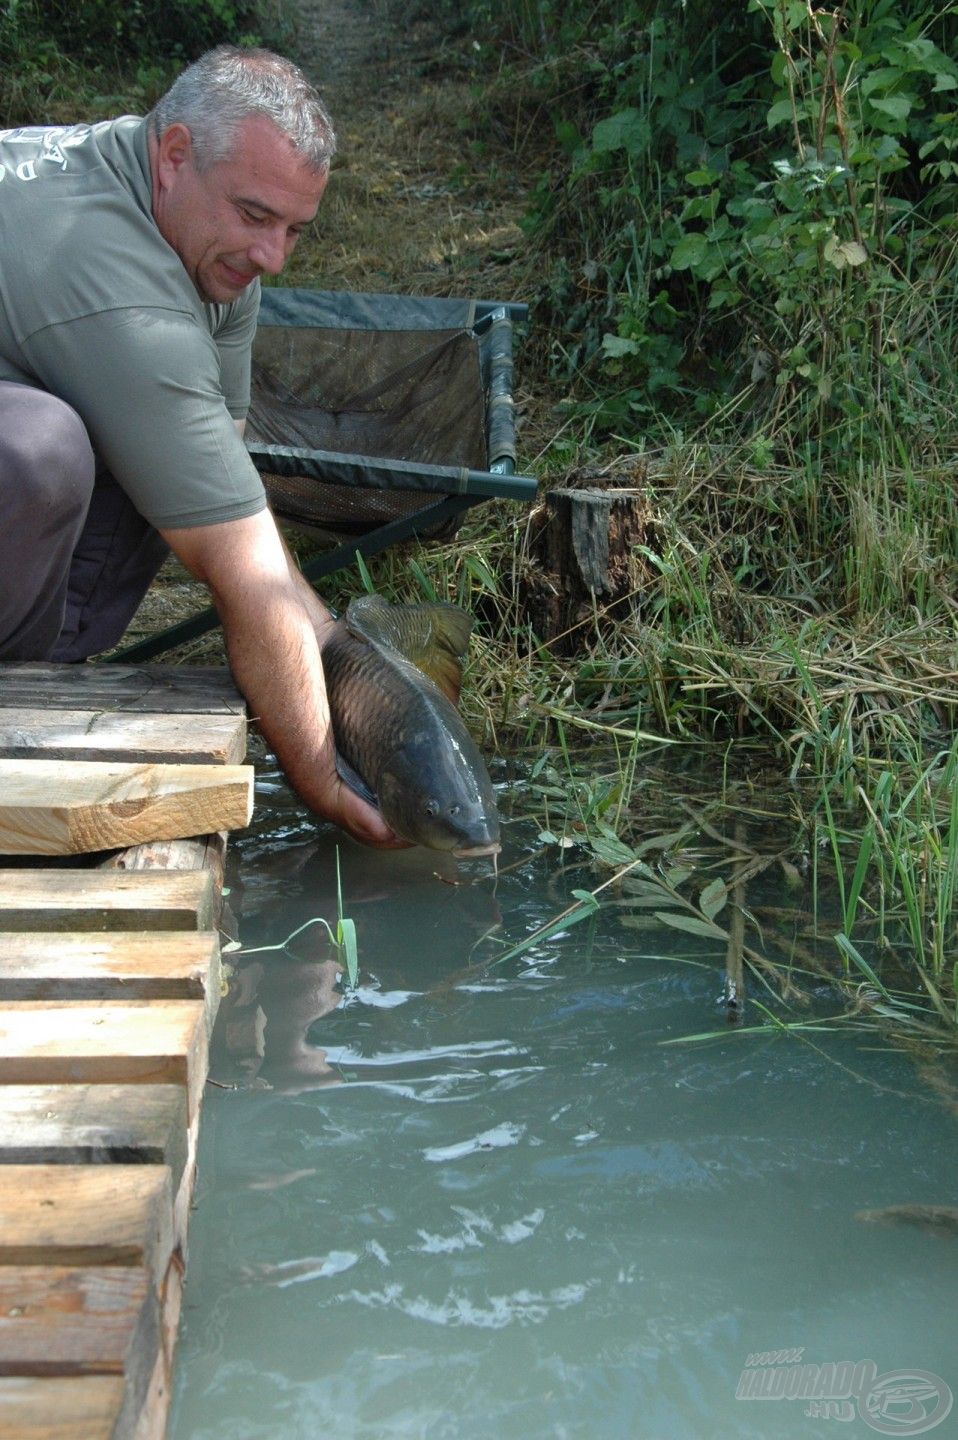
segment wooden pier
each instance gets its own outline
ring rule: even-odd
[[[165,1433],[210,1033],[221,994],[219,925],[226,830],[249,822],[253,771],[246,765],[246,709],[224,670],[0,664],[0,1440],[160,1440]]]

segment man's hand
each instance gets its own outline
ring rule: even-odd
[[[332,622],[328,612],[291,564],[272,516],[266,509],[255,516],[218,525],[163,531],[163,537],[186,568],[209,587],[223,626],[231,670],[255,720],[297,793],[310,808],[367,844],[388,848],[405,846],[375,810],[345,785],[336,772],[334,743],[318,636]]]

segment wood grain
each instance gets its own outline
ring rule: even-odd
[[[0,708],[60,705],[67,708],[156,713],[244,714],[245,704],[225,667],[181,667],[165,665],[134,666],[58,664],[31,662],[0,663]]]
[[[160,1164],[170,1168],[173,1193],[177,1192],[189,1159],[188,1126],[188,1101],[185,1087],[177,1084],[148,1085],[75,1084],[0,1084],[0,1165],[93,1164]]]
[[[70,855],[245,827],[252,816],[254,772],[250,766],[136,764],[49,760],[21,761],[0,759],[0,854]]]
[[[123,1374],[137,1370],[141,1377],[141,1400],[152,1371],[160,1331],[158,1298],[146,1271],[135,1267],[0,1266],[0,1376],[33,1375]]]
[[[122,1407],[125,1383],[122,1377],[86,1376],[71,1378],[40,1379],[32,1377],[0,1378],[0,1440],[119,1440],[121,1432],[117,1429],[117,1420]]]
[[[0,869],[0,928],[21,931],[67,930],[94,932],[137,929],[162,930],[209,930],[212,926],[213,898],[213,878],[204,871],[166,873],[158,870],[134,873],[56,869],[35,870]]]
[[[199,999],[205,1004],[208,1030],[212,1027],[222,990],[222,970],[218,935],[212,932],[127,932],[77,933],[0,931],[0,1001],[130,1000]]]
[[[170,1171],[165,1166],[143,1165],[0,1165],[0,1265],[123,1265],[146,1266],[158,1288],[162,1285],[172,1255],[172,1204]]]
[[[80,1001],[66,1004],[55,1002],[9,1002],[0,1009],[0,1084],[178,1084],[186,1087],[190,1118],[197,1110],[208,1067],[208,1042],[203,1001],[134,1001],[125,1003]]]
[[[246,753],[246,723],[244,715],[158,714],[46,708],[16,707],[0,709],[0,758],[18,759],[113,760],[145,762],[238,764]]]

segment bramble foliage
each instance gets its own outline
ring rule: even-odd
[[[27,49],[32,44],[55,49],[68,58],[93,63],[134,58],[154,61],[165,58],[190,59],[218,42],[251,43],[275,24],[276,14],[258,0],[165,0],[161,6],[145,0],[9,0],[0,7],[0,56]]]
[[[57,123],[106,117],[126,109],[143,112],[160,96],[182,65],[217,43],[285,45],[293,31],[286,0],[165,0],[162,5],[145,0],[0,0],[0,126],[42,122]]]
[[[750,433],[787,434],[790,447],[840,455],[852,444],[879,452],[905,448],[914,463],[933,450],[950,410],[955,331],[955,204],[958,193],[957,11],[920,0],[844,0],[830,8],[793,0],[751,0],[746,9],[693,0],[630,0],[624,5],[484,0],[483,8],[513,53],[533,53],[533,82],[544,94],[562,156],[541,179],[527,223],[530,240],[549,258],[539,311],[555,327],[554,373],[591,381],[595,395],[582,407],[601,426],[625,436],[653,428],[664,413],[676,424],[727,407]]]

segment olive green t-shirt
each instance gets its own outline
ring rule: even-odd
[[[233,422],[245,415],[249,404],[250,352],[259,302],[258,281],[230,305],[204,304],[175,251],[165,242],[152,217],[146,122],[132,116],[88,126],[29,128],[0,132],[0,379],[43,388],[68,402],[81,415],[97,452],[144,518],[163,529],[218,523],[257,514],[266,504],[262,484]]]

